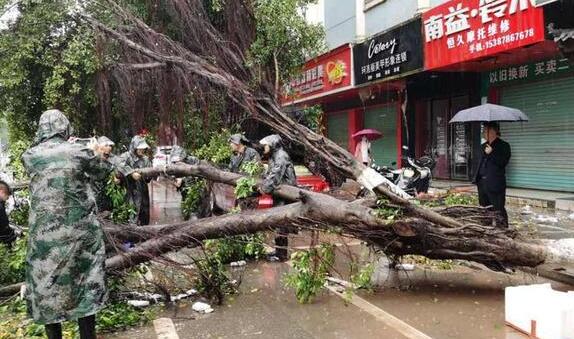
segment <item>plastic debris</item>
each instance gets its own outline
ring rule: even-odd
[[[127,301],[128,305],[130,305],[136,307],[146,307],[150,305],[150,302],[146,300],[129,300]]]
[[[526,206],[522,208],[520,213],[523,215],[530,215],[534,213],[531,208],[531,206],[527,205]]]
[[[188,296],[183,294],[178,294],[180,295],[172,296],[170,298],[171,302],[175,302],[185,298]]]
[[[201,302],[197,302],[192,305],[192,309],[197,312],[202,313],[212,313],[213,311],[212,307],[209,304]]]
[[[20,293],[19,298],[20,300],[24,300],[25,299],[26,291],[26,286],[27,285],[23,284],[20,289]]]
[[[193,289],[191,289],[187,291],[186,290],[186,294],[189,296],[196,295],[198,293],[197,290]]]
[[[230,265],[232,267],[241,267],[246,265],[247,264],[245,260],[239,260],[241,261],[231,262]]]
[[[398,270],[409,271],[413,271],[415,269],[415,265],[413,264],[398,264],[394,267]]]
[[[538,215],[536,219],[537,221],[542,222],[556,223],[559,221],[557,217],[548,216],[542,215]]]
[[[570,220],[574,220],[574,213],[573,213],[568,216],[568,217]]]

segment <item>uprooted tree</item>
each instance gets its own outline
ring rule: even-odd
[[[179,224],[138,227],[127,227],[105,223],[104,228],[111,239],[140,241],[139,245],[132,251],[114,256],[105,263],[111,269],[123,269],[180,248],[201,244],[203,240],[243,234],[249,234],[271,229],[280,225],[335,232],[363,240],[389,254],[398,255],[415,254],[437,259],[461,259],[479,262],[496,269],[505,266],[536,266],[544,262],[560,260],[548,245],[520,239],[515,231],[502,230],[492,226],[493,219],[497,217],[493,212],[485,208],[456,206],[442,208],[432,212],[465,225],[460,227],[450,227],[431,222],[416,210],[408,210],[389,202],[384,207],[400,209],[402,213],[398,219],[390,220],[379,213],[374,200],[345,201],[326,194],[307,191],[291,186],[282,186],[275,192],[279,197],[295,202],[286,206],[209,218]],[[210,180],[233,185],[242,176],[222,171],[206,163],[197,165],[168,167],[164,170],[146,169],[142,171],[144,175],[154,177],[163,173],[180,176],[199,176]]]
[[[241,34],[234,35],[234,40],[225,39],[221,32],[211,24],[202,0],[169,0],[169,10],[165,13],[172,16],[182,33],[179,41],[153,29],[125,8],[113,1],[101,0],[99,5],[115,17],[114,25],[80,11],[76,14],[80,23],[89,25],[98,31],[106,45],[117,53],[122,66],[119,70],[125,86],[119,95],[129,105],[138,94],[141,77],[152,76],[157,79],[169,76],[170,89],[199,96],[215,92],[224,94],[236,109],[267,125],[291,141],[301,144],[307,152],[325,161],[341,173],[373,191],[377,195],[379,206],[368,200],[346,201],[334,197],[286,186],[280,187],[275,194],[294,202],[289,205],[261,211],[249,211],[172,225],[152,226],[134,228],[105,222],[104,226],[111,239],[125,240],[130,239],[139,242],[134,250],[109,258],[106,263],[110,270],[121,269],[150,260],[170,251],[199,244],[203,240],[242,234],[248,234],[270,229],[278,225],[333,231],[366,241],[388,254],[398,255],[417,254],[434,259],[463,259],[483,263],[496,270],[506,266],[536,266],[546,262],[562,259],[548,245],[522,239],[516,231],[502,230],[492,226],[496,216],[488,209],[472,207],[456,207],[432,209],[423,206],[373,170],[356,161],[353,156],[332,141],[297,123],[281,111],[275,99],[277,89],[259,76],[248,64],[242,46],[248,46]],[[196,176],[232,185],[239,179],[238,175],[221,171],[205,162],[199,165],[170,167],[164,170],[146,169],[142,174],[153,177],[164,173],[181,176]],[[249,1],[224,1],[221,6],[234,6],[239,16],[249,7]],[[381,209],[392,209],[397,218],[390,220],[381,213]],[[236,26],[240,31],[250,26],[239,20]]]

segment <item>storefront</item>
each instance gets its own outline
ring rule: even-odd
[[[531,5],[531,1],[511,1],[483,2],[464,0],[447,2],[424,13],[423,23],[425,67],[428,84],[433,82],[427,78],[444,79],[447,93],[441,93],[421,102],[417,102],[416,117],[418,130],[427,131],[426,140],[417,140],[417,152],[426,147],[432,148],[438,161],[435,176],[446,179],[469,180],[474,172],[480,155],[480,124],[447,124],[453,115],[462,109],[480,104],[488,101],[522,109],[529,115],[545,117],[545,123],[539,117],[540,123],[503,124],[503,137],[513,146],[513,155],[508,173],[510,187],[520,187],[568,190],[564,184],[541,181],[541,176],[535,172],[533,156],[541,160],[549,149],[559,154],[564,150],[554,146],[545,148],[543,140],[552,139],[556,121],[552,122],[554,115],[559,120],[567,116],[568,106],[574,108],[572,104],[559,98],[570,84],[568,80],[560,81],[554,79],[556,85],[524,83],[521,79],[525,79],[536,73],[536,64],[557,55],[557,48],[554,42],[545,40],[544,11]],[[551,173],[558,175],[568,160],[554,161],[551,167],[562,168]],[[566,137],[565,132],[556,132],[555,137]],[[539,146],[525,145],[538,140]],[[565,104],[552,105],[548,103],[560,101]],[[510,78],[513,85],[505,88]],[[551,98],[547,103],[541,98]],[[525,68],[527,63],[535,63]],[[538,114],[535,107],[541,110]]]
[[[501,123],[502,138],[512,145],[512,157],[508,170],[508,184],[513,187],[574,192],[574,67],[564,58],[553,58],[533,63],[509,66],[485,73],[484,78],[491,90],[490,101],[503,105],[520,109],[528,115],[530,121],[523,123]]]
[[[345,107],[346,98],[352,97],[353,82],[352,65],[352,50],[350,44],[345,44],[307,62],[303,67],[303,71],[283,88],[282,106],[294,109],[300,109],[315,105],[321,105],[325,115],[325,121],[326,135],[331,139],[344,148],[350,148],[349,129],[351,125],[351,109]]]
[[[380,165],[392,166],[401,164],[402,148],[404,141],[405,123],[406,86],[405,77],[422,71],[423,63],[421,35],[421,20],[417,18],[387,31],[378,34],[353,47],[355,85],[358,89],[362,105],[356,111],[361,128],[372,128],[378,130],[384,134],[382,138],[373,142],[371,148],[372,155],[375,162]]]

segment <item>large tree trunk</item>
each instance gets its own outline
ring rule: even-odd
[[[109,268],[124,268],[136,263],[148,260],[163,253],[198,243],[203,240],[241,234],[247,234],[282,226],[322,228],[326,230],[337,229],[343,234],[364,240],[382,249],[387,253],[396,255],[417,254],[437,259],[465,259],[490,265],[523,266],[537,266],[545,261],[547,253],[543,245],[520,239],[514,231],[497,229],[490,226],[496,215],[486,209],[473,207],[454,207],[432,212],[448,218],[463,218],[470,221],[465,227],[453,228],[430,222],[411,210],[403,210],[402,218],[396,221],[390,221],[377,217],[375,211],[362,201],[346,202],[322,193],[306,191],[295,187],[283,185],[277,189],[276,194],[284,199],[298,202],[282,207],[259,211],[250,211],[173,225],[123,228],[107,224],[106,229],[112,237],[146,240],[130,252],[109,259],[107,263]],[[199,165],[185,165],[171,166],[161,170],[150,168],[140,170],[145,177],[152,177],[165,173],[169,175],[182,176],[192,175],[232,185],[237,182],[241,175],[222,171],[202,161]]]

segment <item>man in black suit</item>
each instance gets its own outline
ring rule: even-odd
[[[500,138],[500,131],[499,124],[495,122],[488,122],[484,124],[484,137],[486,141],[482,146],[482,155],[474,182],[478,186],[479,202],[481,206],[491,206],[502,215],[504,227],[508,227],[508,216],[505,208],[506,192],[506,173],[505,169],[511,157],[511,146]]]

